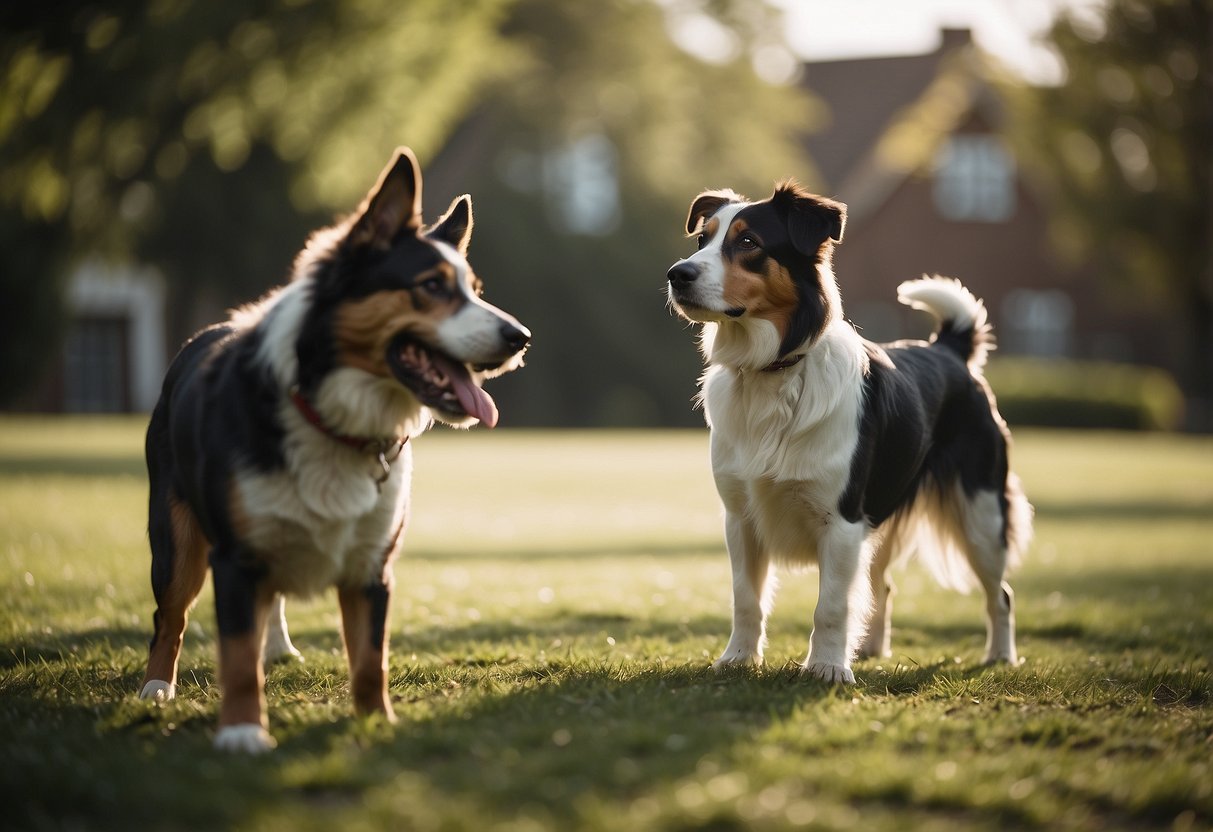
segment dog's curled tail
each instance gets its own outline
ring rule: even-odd
[[[986,364],[988,353],[996,347],[995,340],[984,303],[977,298],[956,279],[939,276],[924,276],[920,279],[903,282],[898,288],[898,300],[913,308],[930,312],[939,322],[939,329],[931,339],[933,344],[950,349],[962,358],[973,372],[979,372]]]

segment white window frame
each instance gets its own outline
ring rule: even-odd
[[[1016,168],[1013,156],[998,136],[990,134],[957,134],[949,137],[936,153],[933,193],[935,205],[941,216],[951,221],[1006,222],[1014,216],[1016,205]]]

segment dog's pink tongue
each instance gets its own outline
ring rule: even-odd
[[[496,404],[490,395],[473,383],[470,377],[453,377],[454,389],[461,404],[468,414],[475,417],[487,428],[493,428],[497,424],[499,414]]]
[[[497,407],[491,396],[474,383],[465,366],[439,358],[461,405],[467,414],[477,419],[487,428],[493,428],[497,424],[499,415]]]

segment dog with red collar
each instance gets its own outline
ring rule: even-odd
[[[356,712],[394,718],[387,688],[389,602],[393,584],[392,564],[402,539],[408,510],[412,462],[410,441],[437,420],[453,426],[496,425],[499,414],[482,381],[519,367],[531,334],[518,320],[482,299],[482,284],[465,258],[473,223],[470,197],[460,196],[434,225],[425,227],[421,215],[421,174],[412,151],[400,147],[357,212],[337,225],[315,233],[298,256],[290,282],[187,341],[171,365],[148,428],[146,448],[150,484],[149,531],[156,612],[142,699],[173,699],[187,615],[210,570],[214,584],[222,697],[216,747],[255,754],[274,747],[265,712],[263,654],[267,623],[273,618],[271,642],[289,650],[280,595],[311,595],[336,586]]]

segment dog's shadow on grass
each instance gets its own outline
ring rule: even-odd
[[[414,661],[402,644],[393,652],[390,689],[399,723],[353,717],[344,665],[331,634],[300,632],[296,638],[308,661],[269,670],[269,720],[281,747],[267,758],[230,757],[210,749],[217,705],[213,644],[202,645],[182,665],[178,698],[162,706],[137,700],[140,661],[113,668],[90,656],[82,668],[64,660],[74,642],[94,638],[140,658],[126,647],[144,644],[146,634],[136,629],[82,633],[0,651],[26,677],[5,707],[20,728],[14,738],[31,749],[47,721],[65,733],[63,753],[85,760],[99,755],[98,740],[122,761],[93,771],[70,817],[85,817],[116,796],[128,807],[123,820],[141,822],[193,813],[189,825],[229,826],[252,814],[330,809],[403,795],[423,805],[475,807],[478,818],[502,819],[538,804],[559,825],[575,823],[587,794],[610,801],[694,776],[707,760],[729,765],[737,751],[800,708],[851,700],[850,690],[803,677],[795,666],[715,672],[703,661],[658,661],[582,651],[540,658],[536,654],[474,661],[442,650],[481,639],[518,638],[499,626],[474,624],[443,635],[424,633],[425,655]],[[563,628],[545,620],[518,623],[517,629],[568,643],[609,628],[620,641],[673,638],[688,631],[718,633],[720,621],[652,625],[616,616],[565,617]],[[46,812],[67,811],[51,794],[52,773],[59,765],[44,754],[22,775]],[[199,776],[218,798],[200,798]]]
[[[550,652],[541,662],[532,657],[468,660],[452,654],[441,664],[395,659],[391,690],[401,722],[393,727],[373,723],[368,729],[356,720],[334,724],[309,724],[284,737],[280,753],[322,759],[337,744],[358,744],[348,776],[335,782],[322,770],[290,787],[298,799],[321,802],[350,800],[368,779],[388,791],[421,781],[444,802],[475,804],[495,817],[508,817],[537,804],[561,826],[575,824],[587,793],[610,803],[638,793],[654,794],[710,772],[744,766],[756,749],[808,713],[808,724],[827,725],[871,696],[910,696],[933,689],[942,675],[957,687],[988,671],[977,664],[960,667],[944,662],[898,667],[879,675],[868,661],[857,666],[858,687],[835,686],[804,675],[794,661],[714,671],[708,659],[663,661],[578,653],[568,658]],[[515,624],[519,632],[505,631],[502,624],[476,624],[413,635],[431,656],[447,647],[536,633],[565,642],[611,630],[622,644],[659,641],[688,633],[715,639],[728,628],[721,618],[668,622],[588,615],[561,617],[562,626],[542,620]],[[810,728],[795,729],[806,753],[826,752],[838,738],[814,737]]]
[[[973,661],[957,664],[953,658],[914,661],[894,638],[898,658],[858,662],[856,688],[837,687],[807,678],[770,650],[768,668],[712,671],[707,657],[691,659],[700,646],[718,650],[729,628],[725,615],[684,619],[554,610],[540,617],[418,626],[398,622],[392,635],[391,692],[400,721],[395,725],[352,717],[339,633],[313,625],[293,633],[308,660],[303,666],[270,669],[269,716],[281,746],[269,759],[231,759],[209,749],[216,713],[214,642],[188,638],[179,699],[161,708],[135,699],[147,634],[142,628],[110,629],[26,639],[0,647],[0,671],[25,670],[24,682],[5,687],[5,708],[16,747],[54,746],[76,760],[97,754],[97,738],[121,750],[121,759],[97,775],[141,807],[143,821],[171,815],[190,801],[199,772],[223,799],[198,801],[197,816],[211,826],[233,825],[252,812],[325,810],[390,799],[473,807],[480,817],[508,818],[539,805],[560,825],[575,825],[587,795],[609,803],[670,788],[705,771],[728,770],[786,724],[828,725],[832,715],[872,697],[963,697],[992,671],[976,663],[981,647],[981,621],[940,625],[923,616],[894,620],[911,645],[961,645]],[[1136,620],[1158,631],[1174,617],[1171,600],[1185,593],[1207,596],[1208,569],[1157,577],[1158,595],[1129,575],[1112,572],[1024,585],[1022,598],[1040,596],[1043,586],[1075,601],[1131,604]],[[1030,657],[1032,640],[1077,641],[1094,651],[1117,652],[1129,636],[1062,615],[1043,625],[1021,617],[1022,646]],[[60,764],[49,758],[23,763],[32,787],[47,790],[46,805],[55,806],[49,783]],[[87,643],[113,646],[132,657],[130,666],[102,667]],[[69,702],[72,687],[109,686],[88,705]],[[96,809],[108,800],[99,788],[82,806]],[[154,770],[157,788],[144,793],[137,784]],[[78,644],[85,668],[68,660]],[[813,739],[797,737],[796,744],[814,750]],[[44,741],[47,723],[55,727],[49,744]],[[1199,636],[1210,624],[1197,622]]]
[[[337,742],[360,741],[361,749],[343,783],[324,782],[318,770],[316,781],[296,784],[297,794],[311,800],[339,799],[368,778],[383,786],[420,780],[445,803],[474,803],[494,818],[509,817],[526,806],[540,805],[560,823],[574,824],[580,800],[592,791],[597,799],[615,799],[695,775],[705,764],[727,765],[739,743],[747,744],[797,709],[851,695],[845,689],[805,678],[794,668],[716,671],[705,665],[661,665],[576,660],[418,671],[402,674],[393,686],[400,723],[389,729],[381,724],[365,729],[353,721],[344,727],[313,724],[283,740],[283,750],[292,755],[324,754]]]
[[[1021,652],[1031,657],[1034,643],[1056,650],[1115,656],[1128,651],[1149,650],[1181,657],[1201,652],[1213,639],[1213,618],[1205,612],[1213,607],[1213,559],[1206,565],[1192,565],[1148,572],[1135,567],[1094,569],[1081,572],[1036,572],[1011,581],[1017,592],[1017,631]],[[894,650],[913,653],[915,647],[929,645],[932,649],[981,650],[982,628],[981,619],[934,621],[928,611],[903,616],[894,611]]]
[[[69,662],[71,658],[91,649],[134,649],[144,658],[150,635],[150,627],[145,631],[132,628],[110,627],[99,627],[81,631],[59,631],[50,635],[37,634],[24,638],[18,638],[7,644],[0,644],[0,670],[7,670],[38,665],[46,666],[56,662]]]

